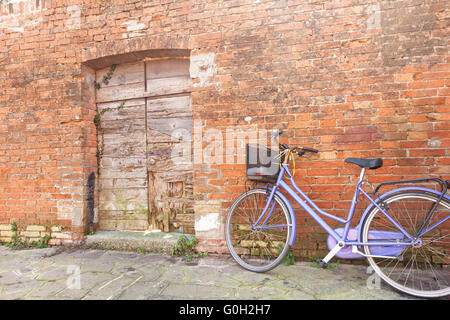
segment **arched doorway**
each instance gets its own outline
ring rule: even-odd
[[[95,79],[97,114],[95,120],[98,136],[97,158],[98,162],[98,187],[99,191],[98,220],[100,230],[155,230],[194,233],[194,219],[192,181],[193,166],[189,159],[178,156],[178,150],[191,149],[192,113],[190,92],[192,83],[189,74],[189,50],[150,50],[94,60],[87,65],[95,68]]]

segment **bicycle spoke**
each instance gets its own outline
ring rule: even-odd
[[[411,217],[409,213],[409,210],[407,209],[404,201],[401,201],[401,203],[402,203],[405,210],[407,217],[408,215],[409,224],[411,228],[412,232],[412,234],[415,234],[416,230],[416,228],[412,221]],[[416,209],[416,215],[418,211]]]
[[[416,253],[414,253],[414,254],[411,261],[412,261],[411,266],[409,270],[406,278],[404,282],[404,284],[405,286],[408,280],[412,270],[414,266],[414,264],[416,257]]]
[[[247,240],[251,234],[251,232],[246,232],[248,233],[244,234],[244,236],[247,235],[244,239],[243,236],[237,239],[238,240]]]
[[[254,213],[251,206],[249,197],[245,197],[248,210],[249,210],[248,213],[249,218],[248,218],[250,223],[252,224],[254,222],[253,217],[253,213]]]
[[[261,252],[261,254],[264,250],[265,248],[269,254],[267,256],[268,258],[271,257],[270,252],[271,251],[267,249],[267,247],[262,246],[260,250]],[[257,235],[258,239],[260,242],[264,242],[261,238],[259,234],[260,233],[255,234]]]
[[[427,249],[436,254],[446,257],[447,257],[449,256],[445,254],[441,252],[440,252],[433,248],[427,247]]]
[[[450,236],[450,235],[446,235],[436,238],[434,238],[427,243],[435,242],[437,242],[435,241],[443,238],[448,237]]]
[[[412,260],[408,261],[408,263],[407,263],[399,274],[397,278],[398,281],[402,275],[402,274],[406,269],[411,261]]]
[[[436,273],[434,268],[433,267],[431,263],[428,259],[426,255],[423,255],[420,251],[418,252],[422,254],[420,255],[425,259],[427,264],[430,266],[431,272],[432,272],[434,276],[434,280],[437,282],[439,282],[439,278]]]

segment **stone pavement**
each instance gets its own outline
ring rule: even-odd
[[[64,248],[55,247],[43,249],[15,250],[0,246],[0,299],[6,300],[15,299],[123,299],[131,300],[144,299],[196,299],[242,300],[271,299],[343,299],[348,300],[359,299],[413,299],[395,291],[383,284],[377,289],[374,277],[366,273],[367,266],[337,264],[334,268],[322,270],[307,262],[298,262],[294,265],[288,266],[281,265],[269,272],[262,274],[249,272],[241,268],[229,256],[208,256],[189,263],[182,258],[158,254],[143,254],[127,252],[88,249]]]

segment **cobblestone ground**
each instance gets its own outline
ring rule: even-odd
[[[294,265],[288,266],[281,265],[273,270],[263,274],[248,272],[237,265],[231,258],[224,256],[206,256],[188,264],[183,258],[154,254],[143,254],[115,251],[57,248],[22,250],[15,250],[5,247],[0,247],[0,299],[6,300],[15,299],[144,299],[240,299],[244,300],[267,299],[346,299],[412,299],[393,290],[382,283],[378,289],[375,277],[367,273],[367,266],[361,266],[337,264],[331,269],[320,269],[307,262],[298,262]]]

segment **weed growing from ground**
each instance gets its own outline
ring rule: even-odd
[[[208,252],[198,252],[195,248],[198,243],[198,241],[195,237],[191,238],[188,238],[187,236],[183,236],[177,241],[177,245],[171,250],[171,255],[176,256],[185,256],[186,262],[190,262],[193,258],[197,258],[206,256]]]

